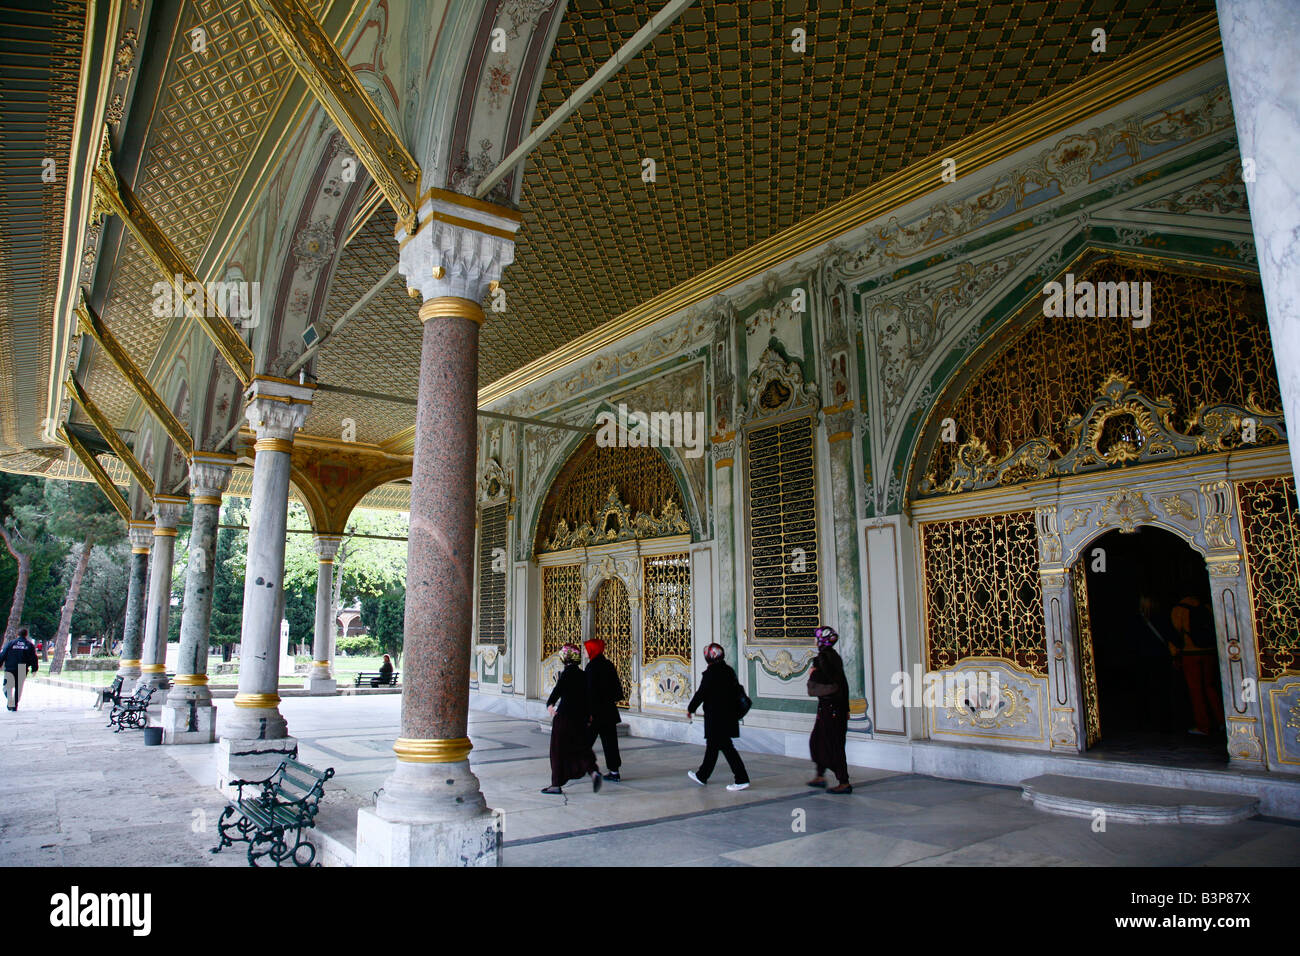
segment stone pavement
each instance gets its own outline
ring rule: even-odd
[[[472,762],[489,804],[505,814],[505,865],[724,865],[1295,865],[1300,862],[1300,824],[1257,819],[1226,826],[1150,826],[1110,824],[1104,833],[1092,833],[1091,821],[1045,814],[1023,800],[1019,789],[868,770],[854,770],[855,794],[839,797],[803,786],[811,770],[804,762],[776,756],[743,754],[754,786],[737,794],[724,790],[731,777],[723,760],[706,788],[697,787],[684,776],[700,760],[701,745],[623,737],[624,781],[592,794],[589,783],[574,783],[558,798],[538,792],[549,782],[548,733],[532,721],[489,713],[471,712]],[[215,746],[144,748],[138,733],[113,735],[82,693],[32,685],[19,714],[0,713],[0,825],[0,863],[24,865],[120,864],[244,865],[243,853],[206,854],[222,799],[213,788]],[[355,842],[355,808],[368,805],[390,771],[400,709],[399,696],[286,699],[281,705],[305,763],[337,769],[322,806],[321,828],[345,848]],[[195,809],[207,812],[208,833],[194,833]]]

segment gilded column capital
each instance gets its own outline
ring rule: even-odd
[[[181,519],[189,503],[188,498],[177,496],[158,494],[154,496],[154,534],[165,531],[174,535],[176,527]]]
[[[342,536],[325,534],[326,535],[315,535],[313,542],[320,563],[332,563],[342,542]]]
[[[235,460],[234,456],[214,453],[196,452],[190,464],[190,496],[195,503],[221,505],[221,496],[228,484]]]
[[[290,451],[285,447],[276,447],[280,443],[291,443],[296,432],[303,424],[312,402],[314,386],[295,383],[267,376],[256,376],[245,394],[246,404],[245,415],[257,437],[256,447],[260,450],[275,450]]]
[[[430,190],[420,207],[419,220],[422,224],[412,236],[398,228],[399,268],[412,295],[422,301],[459,299],[475,304],[481,303],[493,284],[500,281],[503,271],[514,260],[515,246],[514,237],[519,227],[519,214],[509,209],[441,190]],[[453,309],[439,314],[463,314]]]

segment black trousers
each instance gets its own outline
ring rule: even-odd
[[[622,764],[617,739],[617,723],[608,723],[598,725],[592,724],[588,731],[588,740],[589,746],[594,744],[595,740],[599,737],[605,757],[606,764],[609,772],[617,772]]]
[[[715,768],[719,752],[725,757],[737,783],[748,783],[749,780],[745,766],[730,737],[725,737],[717,739],[706,739],[706,749],[702,763],[697,773],[698,778],[703,782],[707,781]]]

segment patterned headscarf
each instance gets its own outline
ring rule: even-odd
[[[724,655],[724,650],[722,646],[716,643],[710,643],[704,650],[705,659],[710,662],[723,659]]]
[[[827,627],[819,627],[814,630],[814,634],[818,648],[824,648],[833,646],[838,640],[838,634],[833,628]]]
[[[562,663],[567,664],[581,662],[581,650],[576,644],[564,644],[560,650],[560,655]]]

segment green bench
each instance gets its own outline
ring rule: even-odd
[[[269,856],[277,867],[287,860],[298,866],[312,866],[316,853],[316,847],[304,838],[303,831],[313,828],[326,781],[335,774],[333,767],[321,772],[290,758],[283,761],[271,777],[263,781],[231,780],[230,784],[237,787],[237,798],[225,810],[218,824],[220,843],[209,852],[216,853],[236,842],[247,842],[249,866],[258,866],[257,859]],[[244,796],[244,786],[262,788],[260,793]]]

